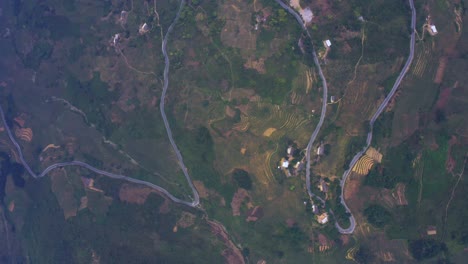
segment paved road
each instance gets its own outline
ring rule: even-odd
[[[341,204],[345,207],[347,212],[350,213],[350,226],[347,228],[343,228],[336,222],[335,224],[339,232],[343,234],[349,234],[353,233],[356,226],[356,221],[345,201],[343,197],[344,186],[352,168],[370,145],[372,140],[373,126],[375,122],[390,101],[408,70],[412,62],[414,55],[415,35],[416,13],[414,6],[413,0],[409,0],[410,7],[412,12],[411,25],[412,29],[410,43],[410,53],[405,65],[399,75],[390,92],[374,114],[370,121],[370,129],[367,136],[366,145],[362,150],[355,155],[350,163],[348,170],[344,172],[343,176],[340,183],[341,189]],[[323,123],[326,114],[327,98],[327,84],[321,68],[314,47],[312,53],[314,58],[314,62],[317,68],[323,84],[323,88],[322,109],[319,123],[311,136],[307,147],[306,156],[307,161],[306,170],[306,182],[308,194],[312,197],[317,197],[324,205],[325,201],[311,191],[310,178],[310,153],[317,135]],[[290,13],[294,16],[308,36],[311,40],[311,36],[300,15],[288,5],[280,0],[274,0]]]
[[[36,174],[25,160],[22,150],[12,133],[10,128],[7,124],[3,109],[0,104],[0,114],[5,129],[11,141],[17,150],[21,162],[30,175],[35,178],[40,178],[46,176],[51,171],[57,168],[72,166],[77,166],[85,168],[101,175],[116,179],[124,180],[130,182],[147,186],[165,195],[174,202],[192,207],[195,207],[199,205],[199,196],[188,174],[181,155],[173,139],[172,134],[164,110],[164,100],[168,87],[169,59],[166,50],[167,42],[169,35],[178,19],[181,11],[186,1],[182,0],[179,9],[173,22],[170,26],[163,40],[162,49],[165,59],[163,94],[162,93],[160,108],[169,139],[174,150],[178,158],[180,167],[181,167],[188,182],[194,194],[194,198],[192,202],[182,200],[172,195],[165,189],[157,185],[144,181],[132,178],[124,175],[116,174],[98,169],[82,161],[77,161],[65,162],[53,164],[48,167],[40,174]]]
[[[416,13],[413,0],[409,0],[412,15],[411,16],[411,29],[412,29],[410,41],[410,52],[406,62],[403,68],[393,86],[390,92],[374,114],[371,119],[369,123],[369,130],[366,141],[366,146],[354,156],[349,165],[348,170],[345,171],[343,175],[340,183],[341,187],[341,202],[348,212],[351,213],[348,206],[346,204],[344,198],[344,187],[347,179],[350,174],[351,170],[359,159],[366,151],[369,147],[371,143],[373,134],[373,126],[375,122],[382,112],[387,106],[390,100],[394,95],[402,80],[405,76],[408,71],[413,59],[414,55],[415,39]],[[340,226],[336,222],[336,227],[338,228],[339,232],[345,234],[349,234],[353,233],[356,226],[356,223],[353,215],[351,214],[350,221],[350,226],[345,229]]]
[[[169,58],[167,52],[167,43],[169,35],[173,29],[178,19],[179,19],[180,13],[183,8],[185,4],[185,0],[181,0],[180,6],[175,18],[173,22],[168,29],[163,40],[162,45],[162,52],[165,58],[165,66],[163,76],[163,89],[160,101],[160,111],[163,119],[167,134],[173,149],[178,159],[180,168],[181,168],[188,183],[194,195],[193,200],[193,205],[195,206],[199,204],[200,200],[199,195],[189,175],[181,154],[173,138],[172,132],[167,119],[164,108],[165,106],[165,99],[168,87],[169,81],[168,77],[170,64]]]
[[[323,124],[326,115],[328,94],[328,90],[327,83],[321,68],[313,43],[312,46],[312,51],[314,62],[316,66],[323,85],[322,106],[320,118],[319,122],[316,127],[311,136],[306,149],[306,186],[309,196],[314,197],[321,201],[324,206],[326,202],[320,197],[314,194],[311,190],[310,172],[311,162],[310,155],[313,148],[313,144]],[[312,42],[312,38],[300,15],[288,5],[280,0],[274,0],[279,4],[291,14],[294,16],[308,36],[311,42]]]

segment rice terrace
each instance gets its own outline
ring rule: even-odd
[[[0,2],[0,263],[361,263],[465,263],[468,255],[468,216],[466,168],[468,159],[467,82],[468,55],[466,0],[345,0],[100,0],[6,0]]]

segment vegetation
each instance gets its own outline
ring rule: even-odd
[[[375,187],[391,189],[395,187],[398,182],[403,182],[407,183],[411,180],[412,172],[413,172],[411,163],[413,159],[413,156],[407,144],[403,144],[397,147],[389,149],[382,163],[382,165],[378,164],[374,166],[364,180],[364,184]]]
[[[346,170],[348,169],[349,165],[350,162],[356,153],[362,149],[365,145],[365,143],[366,137],[362,136],[356,136],[350,138],[346,146],[345,153],[345,161],[343,164],[343,169]]]
[[[385,225],[389,224],[392,220],[392,216],[388,210],[387,210],[382,206],[375,204],[371,205],[369,205],[363,212],[366,217],[368,222],[374,226],[379,228],[383,228]]]
[[[432,258],[447,250],[447,248],[445,244],[441,242],[431,239],[418,239],[420,240],[415,240],[409,241],[409,248],[410,252],[414,258],[418,260],[422,260]]]
[[[67,90],[68,97],[71,103],[86,113],[88,121],[92,124],[94,124],[103,131],[106,136],[110,136],[113,127],[106,115],[106,111],[109,107],[111,102],[118,97],[117,91],[110,91],[108,84],[101,80],[99,72],[94,72],[92,80],[84,81],[83,83],[70,73],[67,80]]]
[[[386,139],[390,137],[392,133],[392,129],[394,113],[392,112],[384,112],[376,121],[374,124],[373,129],[373,134],[374,142],[377,142],[377,145],[382,139]]]
[[[28,245],[28,254],[35,263],[90,263],[93,255],[98,256],[102,262],[109,263],[136,262],[142,263],[151,262],[156,259],[166,262],[188,263],[196,259],[202,262],[222,262],[219,252],[221,245],[210,234],[209,228],[206,223],[195,221],[196,228],[190,228],[182,229],[176,233],[172,231],[174,224],[180,216],[181,211],[175,208],[168,214],[159,214],[158,209],[165,199],[154,194],[150,195],[145,203],[141,206],[121,202],[114,200],[106,213],[102,214],[89,209],[85,209],[79,212],[77,216],[67,220],[63,219],[63,213],[48,186],[48,179],[38,182],[32,182],[28,189],[32,203],[27,212],[23,229],[25,238]],[[104,198],[99,196],[89,196],[90,203],[95,203]],[[130,222],[128,216],[132,216]],[[210,252],[206,252],[208,247]],[[148,247],[149,242],[152,246]]]
[[[47,42],[43,41],[40,42],[35,44],[31,52],[28,53],[23,60],[24,66],[36,70],[38,69],[42,62],[44,60],[48,59],[51,55],[53,50],[53,46]]]
[[[331,200],[327,200],[327,208],[330,208],[333,212],[334,217],[341,227],[345,228],[349,226],[350,222],[349,221],[350,214],[346,211],[346,209],[341,203],[341,189],[340,185],[339,180],[335,179],[334,181],[330,183],[329,190],[329,191],[332,195],[333,199]]]
[[[360,246],[358,250],[356,252],[354,256],[354,260],[358,263],[360,264],[373,263],[373,262],[375,258],[373,252],[368,248],[364,246]]]
[[[233,178],[239,187],[244,189],[249,190],[252,188],[252,181],[249,174],[245,170],[239,169],[235,169],[233,173]]]

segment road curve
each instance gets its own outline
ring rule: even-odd
[[[313,147],[313,144],[323,124],[326,115],[328,94],[328,89],[326,80],[323,73],[313,44],[311,43],[314,62],[316,66],[323,85],[322,106],[319,122],[316,127],[311,136],[306,149],[306,186],[309,196],[314,197],[321,201],[324,206],[326,202],[320,197],[316,195],[311,191],[310,170],[311,164],[310,159],[311,151]],[[311,35],[305,25],[303,20],[298,13],[289,6],[280,0],[274,0],[279,4],[291,14],[294,16],[308,36],[311,42],[312,42]]]
[[[339,232],[343,234],[349,234],[353,233],[356,226],[356,221],[344,199],[344,186],[352,168],[369,147],[372,140],[373,126],[375,122],[382,112],[386,107],[396,91],[402,80],[408,71],[414,56],[415,34],[416,15],[413,0],[409,0],[410,7],[412,12],[411,25],[412,29],[410,43],[410,54],[403,68],[393,86],[390,92],[374,114],[371,119],[369,124],[370,128],[366,141],[366,146],[359,152],[355,155],[350,163],[348,170],[344,172],[343,176],[340,182],[341,190],[341,203],[349,214],[350,226],[347,228],[342,228],[336,221],[335,225]],[[323,90],[322,109],[319,122],[311,137],[307,146],[306,155],[307,162],[306,169],[306,185],[308,193],[311,197],[316,197],[325,205],[325,201],[311,191],[310,178],[310,153],[317,135],[319,132],[324,120],[326,114],[327,98],[327,84],[317,57],[314,46],[312,52],[314,58],[314,62],[317,68],[323,84]],[[296,19],[311,40],[311,35],[304,23],[300,15],[289,6],[280,0],[274,0],[280,5],[296,18]]]
[[[185,0],[181,0],[180,4],[179,9],[174,20],[168,29],[163,40],[162,45],[162,52],[164,56],[165,60],[165,66],[163,76],[163,89],[162,94],[160,100],[160,110],[168,137],[178,160],[180,168],[181,168],[194,196],[193,201],[194,205],[198,205],[200,201],[199,195],[189,175],[181,154],[173,138],[172,132],[167,119],[164,108],[165,106],[165,99],[168,87],[169,81],[168,77],[170,64],[169,58],[167,52],[167,43],[169,35],[170,34],[179,18],[181,12],[185,4]]]
[[[118,179],[147,186],[166,196],[175,203],[183,204],[191,207],[195,207],[199,205],[199,196],[184,165],[182,157],[172,137],[172,135],[164,110],[164,100],[168,86],[169,60],[166,50],[167,42],[168,37],[179,17],[181,11],[185,3],[185,0],[181,0],[181,4],[174,20],[168,29],[162,43],[162,49],[165,59],[163,94],[161,100],[160,108],[169,139],[174,150],[178,158],[180,167],[181,167],[194,195],[193,201],[185,201],[178,198],[169,193],[166,189],[152,183],[132,178],[124,175],[116,174],[98,169],[82,161],[75,161],[56,163],[49,166],[41,174],[36,174],[25,160],[22,150],[20,146],[14,137],[9,126],[8,125],[1,104],[0,105],[0,114],[5,130],[6,130],[10,140],[17,150],[20,161],[28,173],[34,178],[41,178],[47,175],[51,171],[57,168],[72,166],[77,166],[85,168],[94,172],[114,179]]]
[[[403,68],[393,86],[390,92],[386,97],[382,103],[372,117],[369,123],[369,130],[366,141],[366,146],[354,156],[349,165],[348,170],[345,171],[343,175],[340,183],[341,189],[341,203],[351,215],[350,218],[350,226],[345,229],[341,227],[337,222],[336,226],[340,233],[345,234],[349,234],[353,233],[356,226],[356,222],[354,217],[351,212],[344,199],[344,187],[347,179],[352,169],[361,156],[364,154],[369,147],[371,143],[373,134],[373,126],[375,122],[382,112],[387,106],[390,100],[394,95],[402,80],[405,76],[408,71],[413,59],[414,55],[415,42],[416,12],[413,0],[408,0],[410,5],[412,15],[411,16],[411,25],[410,52],[406,62]]]

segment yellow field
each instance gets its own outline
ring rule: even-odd
[[[272,128],[269,128],[263,132],[263,136],[268,137],[269,137],[278,129],[274,128],[270,127]]]
[[[363,155],[355,165],[352,170],[352,171],[357,173],[361,175],[367,175],[371,169],[374,163],[374,160],[368,156],[367,155]]]
[[[383,155],[378,151],[375,148],[371,147],[366,151],[366,155],[374,160],[375,162],[380,163],[382,162],[382,159]]]

